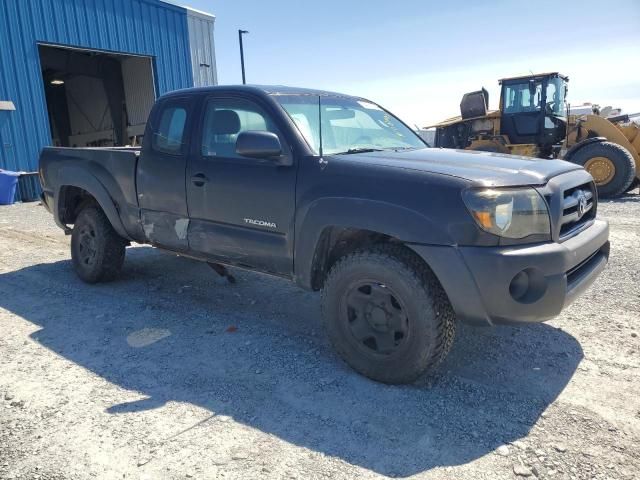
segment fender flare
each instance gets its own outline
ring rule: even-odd
[[[295,262],[295,282],[304,289],[312,289],[313,266],[316,259],[316,252],[325,230],[334,227],[366,230],[389,236],[405,243],[452,245],[453,241],[447,232],[429,218],[416,211],[390,203],[365,199],[334,197],[317,199],[301,211],[296,221]]]
[[[126,239],[130,239],[130,235],[126,231],[123,225],[114,201],[102,183],[93,175],[81,169],[72,167],[63,167],[59,174],[59,185],[54,196],[54,204],[53,208],[55,221],[59,226],[67,231],[68,227],[64,224],[60,218],[60,210],[61,190],[65,187],[70,186],[79,188],[87,192],[94,197],[97,202],[118,234]]]
[[[571,163],[571,158],[581,149],[585,146],[591,144],[604,142],[608,141],[606,137],[592,137],[577,143],[570,148],[569,149],[564,156],[563,160],[570,161]]]

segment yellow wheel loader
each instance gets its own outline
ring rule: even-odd
[[[461,115],[436,124],[435,147],[477,150],[543,158],[560,158],[583,166],[594,177],[600,197],[616,197],[640,185],[640,127],[629,118],[640,115],[622,115],[611,118],[600,117],[597,112],[585,115],[572,115],[565,101],[567,90],[568,77],[556,72],[526,76],[506,78],[499,81],[501,88],[499,110],[488,111],[488,93],[485,89],[465,94],[460,105]]]

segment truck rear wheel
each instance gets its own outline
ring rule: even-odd
[[[623,147],[611,142],[590,143],[580,148],[569,160],[584,167],[593,177],[597,187],[599,196],[603,198],[613,198],[622,195],[629,187],[635,178],[636,172],[633,156]]]
[[[401,247],[388,245],[371,251],[360,251],[344,257],[335,264],[329,273],[322,292],[322,306],[323,316],[331,342],[344,361],[358,372],[374,380],[392,384],[408,383],[413,381],[425,372],[435,369],[447,355],[453,343],[455,332],[455,315],[444,291],[433,273],[415,256]]]
[[[74,225],[71,241],[71,248],[72,264],[77,275],[84,281],[88,283],[94,283],[112,280],[118,275],[124,262],[125,254],[126,240],[118,235],[103,212],[99,207],[91,206],[83,209],[78,215]]]

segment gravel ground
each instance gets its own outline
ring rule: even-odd
[[[453,349],[437,375],[403,387],[379,385],[356,374],[338,360],[321,329],[317,295],[304,292],[282,280],[235,270],[239,283],[230,286],[205,265],[146,247],[129,248],[122,278],[110,284],[87,286],[73,274],[69,260],[69,241],[37,203],[0,208],[0,479],[172,478],[295,478],[299,479],[405,477],[425,479],[636,479],[640,477],[640,328],[637,323],[640,306],[640,195],[632,196],[601,204],[600,214],[611,221],[612,251],[610,265],[595,285],[560,317],[548,323],[519,327],[477,328],[462,326]]]

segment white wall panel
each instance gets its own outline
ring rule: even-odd
[[[189,9],[187,9],[187,20],[193,72],[194,86],[199,87],[217,85],[217,72],[215,55],[214,36],[214,27],[215,17],[211,15]]]

